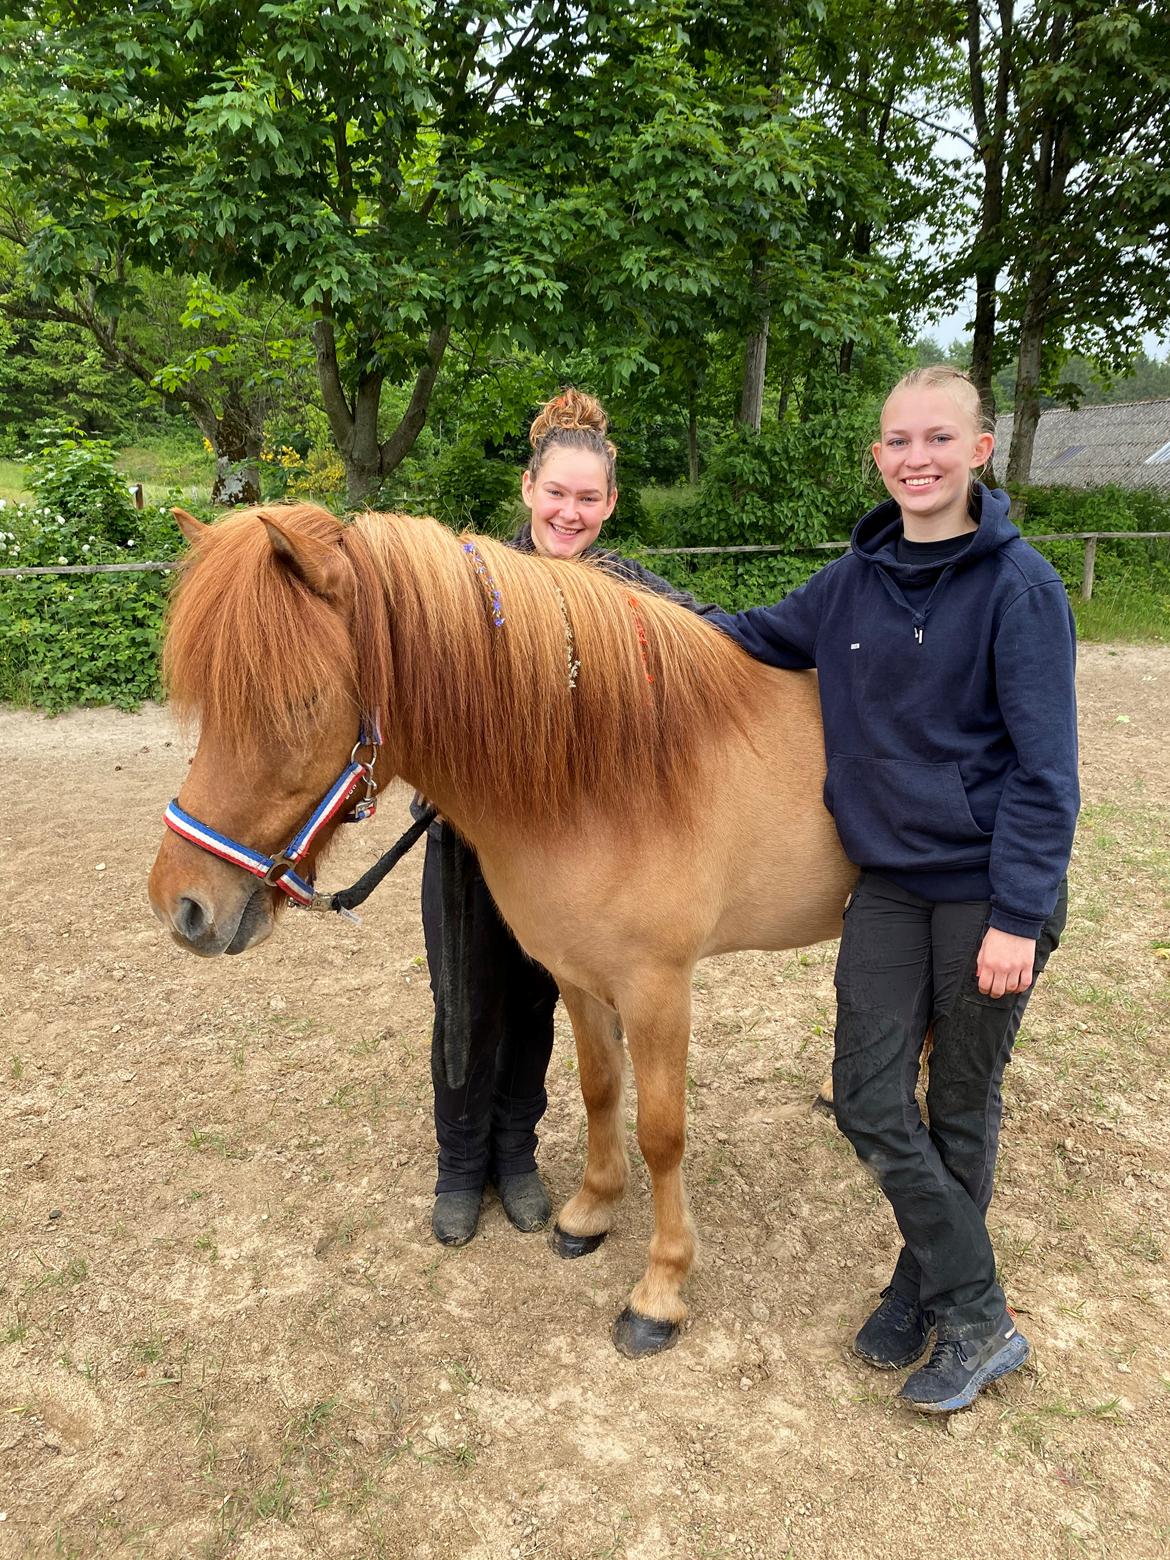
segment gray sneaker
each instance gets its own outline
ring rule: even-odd
[[[909,1376],[898,1396],[909,1407],[925,1413],[950,1413],[970,1406],[987,1385],[1017,1369],[1026,1362],[1030,1354],[1029,1342],[1017,1329],[1013,1318],[1006,1314],[994,1332],[983,1337],[961,1339],[939,1337],[928,1363]]]

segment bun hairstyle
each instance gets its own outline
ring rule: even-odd
[[[564,448],[585,450],[598,456],[605,466],[607,497],[616,489],[615,465],[617,451],[613,443],[606,438],[608,420],[599,400],[570,386],[545,404],[532,423],[529,436],[533,451],[527,470],[532,481],[536,480],[545,461],[554,450]]]

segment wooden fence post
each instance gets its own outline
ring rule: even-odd
[[[1087,601],[1091,600],[1093,587],[1097,544],[1098,538],[1096,534],[1086,535],[1081,596],[1083,600]]]

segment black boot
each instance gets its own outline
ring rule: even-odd
[[[433,1234],[440,1243],[450,1246],[462,1246],[469,1242],[476,1232],[482,1195],[480,1190],[459,1190],[438,1193],[435,1198],[431,1221]]]
[[[510,1222],[521,1232],[529,1233],[545,1229],[551,1217],[551,1204],[538,1171],[534,1170],[525,1173],[498,1176],[495,1183],[505,1212]]]

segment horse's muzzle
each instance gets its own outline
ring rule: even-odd
[[[214,957],[224,954],[239,954],[263,942],[273,931],[274,918],[271,891],[262,885],[242,899],[235,912],[214,911],[194,890],[179,896],[172,907],[165,908],[152,898],[154,912],[167,928],[179,947],[203,957]]]

